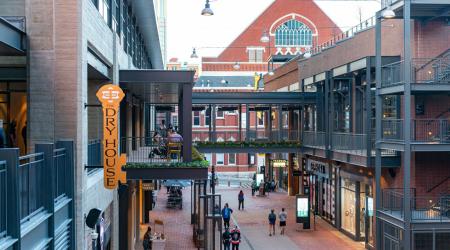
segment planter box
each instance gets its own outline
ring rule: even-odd
[[[166,167],[168,168],[160,167],[154,168],[148,167],[150,168],[124,168],[124,171],[126,171],[128,180],[137,180],[141,179],[145,180],[162,179],[185,179],[190,180],[207,179],[208,175],[208,168],[202,168],[172,167]]]

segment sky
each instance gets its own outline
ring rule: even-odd
[[[206,56],[218,56],[224,47],[228,46],[235,38],[259,16],[274,0],[210,0],[211,8],[214,12],[214,16],[202,16],[200,11],[204,8],[205,0],[167,0],[168,7],[167,12],[167,43],[168,59],[175,57],[182,61],[191,61],[190,56],[194,47],[197,48],[197,53],[199,57]],[[340,1],[341,0],[315,0],[317,5],[344,31],[358,24],[360,20],[364,20],[374,16],[376,11],[380,9],[380,4],[379,0]],[[214,49],[205,47],[219,47]],[[296,0],[301,3],[303,0]]]

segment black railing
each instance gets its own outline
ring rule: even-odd
[[[98,169],[93,167],[98,167],[102,165],[102,142],[99,140],[91,140],[88,144],[88,158],[87,160],[88,174]]]
[[[120,144],[121,152],[127,154],[127,163],[159,163],[178,162],[182,162],[182,142],[176,143],[170,143],[165,139],[161,139],[165,141],[161,143],[153,142],[152,138],[140,137],[130,137],[128,138],[122,138]]]
[[[411,83],[426,84],[450,84],[450,56],[445,57],[431,58],[413,58],[409,67],[411,72]],[[404,68],[404,61],[400,61],[389,64],[382,66],[382,87],[387,87],[404,84],[403,72]]]
[[[68,175],[66,165],[67,167],[67,161],[66,150],[65,148],[61,148],[59,149],[55,149],[54,152],[53,156],[54,160],[53,173],[54,192],[55,192],[54,196],[56,202],[60,198],[67,195],[68,190],[66,190],[67,188]]]
[[[311,131],[305,131],[303,132],[302,145],[310,147],[317,148],[325,149],[325,142],[326,134],[325,132]]]
[[[233,142],[256,141],[279,142],[284,141],[300,141],[299,134],[299,130],[292,130],[284,128],[280,131],[278,129],[274,129],[270,131],[264,128],[258,129],[253,128],[247,131],[243,129],[240,133],[239,130],[219,130],[214,132],[204,131],[193,131],[192,134],[193,142],[206,142],[210,141],[221,142]]]
[[[5,161],[0,161],[0,242],[2,238],[6,236],[7,224],[7,211],[8,207],[7,198],[7,175],[6,177],[7,171],[7,166]]]
[[[19,157],[19,171],[18,169],[19,177],[19,189],[20,197],[19,201],[20,205],[20,216],[21,220],[26,220],[36,212],[44,207],[44,195],[45,197],[43,186],[45,186],[44,167],[44,153],[36,153],[28,155]]]

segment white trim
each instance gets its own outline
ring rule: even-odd
[[[304,16],[295,13],[291,13],[286,15],[282,17],[281,17],[274,22],[272,24],[269,30],[269,34],[272,36],[275,36],[275,34],[271,32],[276,24],[282,20],[283,19],[287,17],[291,16],[291,20],[292,18],[294,21],[296,16],[301,18],[309,22],[309,24],[313,27],[314,31],[313,36],[318,36],[318,30],[316,26],[311,20]]]
[[[314,77],[310,77],[305,79],[304,80],[304,84],[305,86],[310,84],[314,83]]]
[[[220,90],[235,89],[248,90],[252,90],[255,88],[253,87],[209,87],[205,86],[201,87],[202,86],[198,87],[194,87],[193,90],[209,90],[213,89]]]
[[[202,64],[231,64],[233,65],[237,62],[235,61],[231,62],[202,62]],[[254,64],[267,65],[267,62],[244,62],[246,61],[240,62],[239,60],[239,64]],[[278,64],[282,65],[285,63],[279,62],[274,62],[274,64]]]
[[[228,165],[231,166],[236,166],[237,157],[237,153],[228,153]],[[230,163],[230,155],[234,154],[232,155],[234,155],[234,163]]]
[[[297,83],[290,84],[288,89],[290,90],[288,91],[296,91],[300,89],[300,85],[299,82],[295,82]]]
[[[326,76],[324,71],[323,73],[322,73],[315,75],[315,80],[316,82],[325,80]]]
[[[265,52],[265,47],[253,46],[248,46],[246,49],[246,51],[251,50],[261,50]],[[255,62],[258,63],[260,62]]]

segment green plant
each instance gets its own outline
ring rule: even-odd
[[[217,148],[236,147],[236,148],[243,147],[250,147],[261,148],[274,147],[278,148],[289,147],[300,147],[302,143],[298,142],[291,141],[269,142],[265,142],[251,141],[249,142],[197,142],[197,147],[213,147]]]
[[[197,159],[197,161],[187,162],[171,162],[163,163],[165,162],[145,163],[127,163],[124,168],[206,168],[209,166],[209,162],[205,160],[198,161]]]

